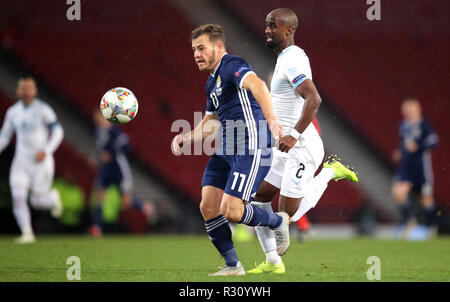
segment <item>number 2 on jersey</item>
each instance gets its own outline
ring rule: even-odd
[[[301,163],[298,170],[297,169],[296,177],[300,179],[302,177],[301,173],[305,170],[305,165],[302,163]]]

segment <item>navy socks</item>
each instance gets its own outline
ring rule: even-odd
[[[274,213],[270,213],[267,211],[251,204],[244,205],[244,213],[241,219],[240,223],[242,223],[251,226],[267,226],[273,229],[279,227],[282,221],[282,217]]]
[[[205,222],[205,227],[210,239],[216,248],[225,260],[227,266],[236,266],[238,262],[238,258],[232,240],[232,234],[227,220],[222,214],[216,217]]]

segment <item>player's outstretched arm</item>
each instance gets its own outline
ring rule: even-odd
[[[190,144],[200,141],[204,141],[208,137],[215,134],[220,127],[220,123],[216,114],[206,114],[202,121],[199,123],[195,129],[187,133],[183,134],[177,134],[172,141],[172,149],[173,153],[177,155],[181,154],[182,149]]]
[[[11,119],[10,114],[9,115],[7,111],[3,125],[0,132],[0,153],[4,150],[9,143],[13,134],[14,130]]]
[[[291,131],[289,135],[287,135],[280,140],[278,146],[280,151],[284,152],[288,152],[295,144],[298,140],[300,136],[312,121],[315,116],[320,105],[322,101],[320,96],[314,84],[311,79],[307,79],[297,87],[296,90],[305,100],[304,106],[299,120],[295,126]]]
[[[45,148],[37,153],[35,159],[38,162],[42,162],[45,158],[47,155],[51,155],[54,153],[61,143],[64,137],[64,131],[62,127],[59,123],[60,122],[55,122],[49,126],[51,133],[50,137]]]
[[[273,138],[278,139],[282,135],[281,133],[282,129],[275,114],[274,113],[272,103],[272,99],[269,91],[264,81],[259,78],[256,74],[253,73],[247,76],[242,85],[243,88],[251,91],[252,94],[261,107],[263,112],[264,116],[268,122]]]
[[[59,146],[61,143],[64,137],[64,132],[63,128],[59,122],[57,122],[52,125],[51,130],[51,135],[45,150],[47,154],[53,154]]]

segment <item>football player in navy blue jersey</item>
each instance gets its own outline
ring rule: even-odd
[[[97,160],[97,173],[95,181],[95,190],[94,194],[96,202],[92,215],[93,224],[89,229],[89,233],[95,237],[102,237],[102,207],[106,191],[111,185],[115,185],[120,189],[122,200],[122,204],[126,207],[130,206],[132,202],[132,193],[133,183],[131,169],[127,157],[131,148],[129,141],[128,136],[117,127],[104,118],[100,111],[95,110],[94,119],[96,126],[95,132]]]
[[[272,213],[248,203],[270,169],[271,157],[271,143],[270,130],[275,141],[281,133],[281,127],[273,111],[271,97],[267,86],[253,71],[244,59],[226,53],[224,30],[220,25],[205,24],[192,31],[192,48],[195,61],[200,71],[204,71],[210,73],[206,85],[207,104],[205,118],[192,132],[177,135],[172,142],[172,149],[175,154],[180,154],[183,148],[199,141],[203,141],[218,129],[205,129],[205,125],[212,120],[220,121],[223,137],[221,145],[211,157],[205,169],[202,182],[202,199],[200,205],[200,210],[205,221],[205,227],[212,242],[225,260],[226,266],[210,276],[244,275],[245,271],[237,256],[232,240],[231,232],[228,221],[254,226],[267,226],[274,229],[278,245],[289,245],[289,216],[285,213]]]
[[[431,159],[431,150],[435,148],[438,142],[438,137],[428,121],[422,117],[420,104],[418,100],[413,98],[409,98],[404,100],[401,108],[404,118],[399,127],[400,143],[399,148],[394,154],[394,160],[398,165],[392,189],[393,197],[399,206],[402,217],[402,223],[408,225],[403,234],[404,238],[408,236],[408,232],[416,222],[411,212],[410,193],[418,193],[421,197],[421,204],[424,210],[425,224],[433,234],[435,230],[436,216],[436,209],[433,196],[433,175]]]

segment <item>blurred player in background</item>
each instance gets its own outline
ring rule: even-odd
[[[244,59],[226,54],[225,37],[222,27],[218,25],[206,24],[195,29],[192,33],[192,48],[195,61],[200,71],[204,71],[210,73],[206,85],[207,102],[205,119],[191,132],[177,135],[172,142],[172,149],[175,154],[180,154],[183,148],[198,141],[203,141],[220,127],[205,132],[205,125],[219,120],[222,125],[224,139],[221,146],[211,157],[205,169],[202,182],[202,197],[200,208],[209,237],[216,248],[225,260],[226,267],[209,276],[223,276],[244,275],[245,271],[236,254],[228,221],[254,226],[263,225],[275,230],[280,242],[289,241],[289,218],[286,213],[272,213],[244,202],[251,202],[251,197],[271,167],[261,163],[271,159],[271,132],[274,138],[278,138],[281,128],[273,111],[271,97],[266,85],[253,71]],[[266,120],[270,128],[264,127]]]
[[[132,204],[132,192],[133,184],[131,170],[128,160],[126,156],[130,151],[130,146],[128,136],[115,126],[104,118],[100,111],[96,110],[94,114],[96,147],[96,154],[97,172],[94,191],[95,203],[92,215],[93,224],[89,229],[89,233],[96,237],[102,237],[102,205],[105,197],[105,193],[109,186],[116,185],[120,190],[122,197],[122,204],[126,209]]]
[[[394,152],[393,159],[398,165],[392,189],[392,194],[399,207],[402,217],[401,223],[407,225],[403,234],[404,239],[408,237],[408,233],[417,222],[412,213],[412,206],[410,198],[410,193],[419,194],[425,217],[425,225],[430,228],[430,232],[435,232],[436,216],[436,208],[433,196],[433,176],[431,156],[431,150],[436,147],[438,141],[438,137],[429,123],[422,117],[421,106],[418,100],[413,98],[409,98],[404,100],[401,107],[401,111],[404,118],[399,127],[400,143],[399,149]]]
[[[53,154],[60,144],[64,136],[63,129],[51,107],[36,97],[38,92],[34,78],[28,77],[19,78],[17,89],[17,96],[19,100],[7,110],[0,136],[0,153],[9,143],[14,132],[16,136],[16,148],[10,171],[10,185],[13,202],[13,212],[22,235],[15,240],[19,243],[30,243],[36,241],[32,227],[30,212],[27,202],[28,198],[28,192],[31,188],[30,202],[35,209],[44,210],[51,210],[51,214],[58,219],[62,214],[62,205],[58,190],[51,190],[54,173],[54,163]]]
[[[286,211],[291,217],[291,222],[296,222],[308,211],[316,205],[327,187],[328,182],[333,179],[337,181],[344,178],[357,183],[358,179],[354,171],[342,164],[336,156],[328,156],[320,173],[315,177],[316,172],[323,161],[324,149],[320,135],[312,122],[322,101],[313,81],[309,60],[304,50],[295,45],[294,36],[299,23],[295,12],[287,8],[280,8],[268,13],[266,20],[266,45],[273,50],[278,57],[271,83],[271,93],[273,100],[274,111],[283,128],[283,134],[278,143],[278,149],[274,149],[274,155],[271,169],[259,188],[251,203],[268,211],[272,210],[271,201],[280,190],[279,211]],[[280,256],[285,254],[289,246],[288,244],[280,246],[277,242],[272,230],[258,225],[256,232],[261,245],[266,255],[266,260],[247,273],[285,273],[285,267]]]

